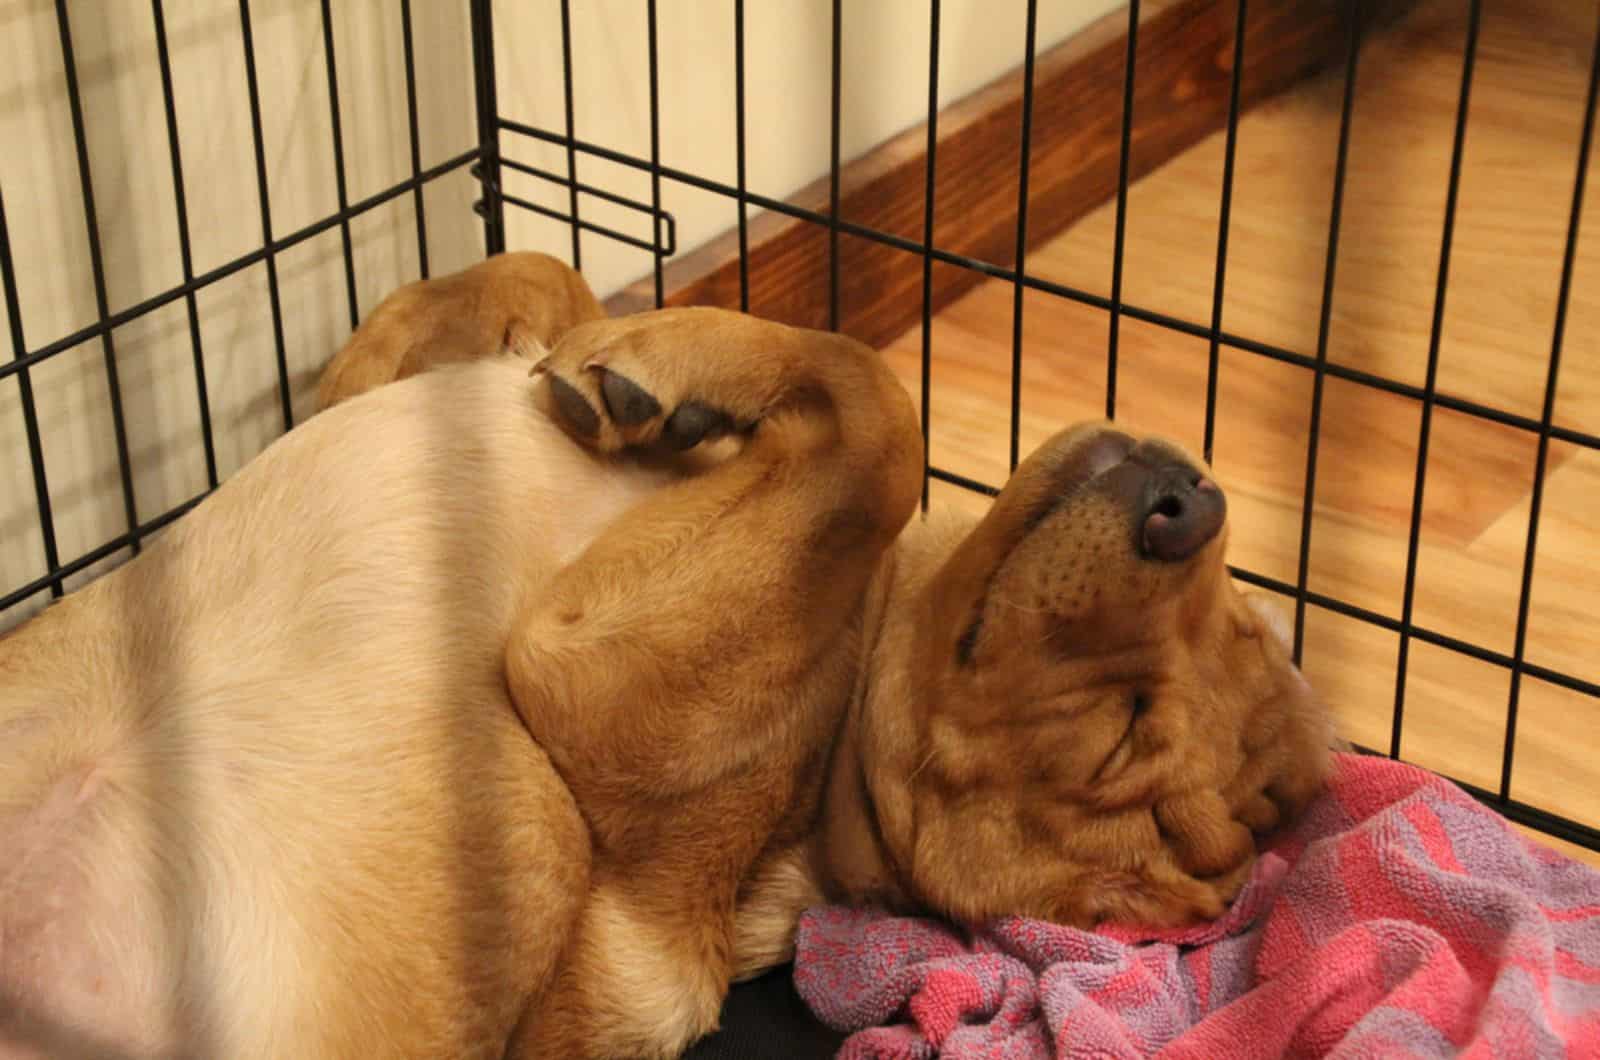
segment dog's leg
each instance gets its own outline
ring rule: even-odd
[[[602,452],[658,446],[685,448],[726,433],[742,438],[740,451],[712,469],[661,490],[620,518],[523,611],[508,649],[507,679],[523,719],[576,796],[596,841],[595,890],[558,990],[525,1030],[519,1055],[671,1055],[712,1026],[730,974],[733,908],[740,879],[794,804],[802,784],[814,784],[859,666],[861,601],[884,553],[915,509],[920,482],[920,441],[909,397],[872,351],[842,337],[806,332],[717,310],[671,310],[579,327],[547,358],[540,400],[575,439]]]

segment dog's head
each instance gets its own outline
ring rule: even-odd
[[[1225,564],[1226,500],[1204,465],[1170,443],[1091,423],[1061,432],[1020,465],[989,513],[895,609],[879,643],[879,668],[862,720],[863,764],[884,844],[904,887],[920,902],[963,920],[1022,913],[1085,926],[1105,919],[1168,925],[1218,915],[1239,887],[1256,853],[1253,838],[1299,811],[1321,786],[1333,737],[1326,716],[1290,659],[1281,617],[1260,598],[1236,592]]]

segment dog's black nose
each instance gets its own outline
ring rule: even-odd
[[[1216,536],[1226,519],[1226,503],[1222,491],[1211,481],[1188,466],[1174,464],[1158,468],[1148,479],[1139,511],[1140,545],[1145,556],[1164,561],[1179,561],[1191,557]]]

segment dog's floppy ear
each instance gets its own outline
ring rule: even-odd
[[[1336,720],[1292,659],[1293,633],[1291,621],[1281,602],[1263,591],[1242,594],[1250,614],[1255,619],[1264,638],[1269,637],[1276,645],[1263,644],[1263,651],[1285,679],[1275,710],[1280,722],[1260,731],[1271,733],[1265,743],[1247,740],[1246,747],[1273,765],[1274,778],[1266,785],[1266,791],[1285,815],[1296,815],[1317,795],[1330,764],[1329,753],[1350,750],[1350,744],[1338,734]]]
[[[1289,613],[1281,601],[1272,594],[1257,591],[1243,594],[1246,605],[1258,624],[1259,630],[1273,639],[1281,649],[1284,665],[1290,675],[1293,693],[1300,703],[1300,709],[1313,718],[1320,718],[1331,725],[1331,718],[1324,709],[1319,697],[1292,658],[1293,646],[1293,626]],[[1348,744],[1330,733],[1328,745],[1341,750],[1348,749]]]

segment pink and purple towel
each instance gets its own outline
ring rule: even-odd
[[[1092,933],[1019,918],[996,921],[974,936],[933,921],[836,908],[813,909],[801,921],[795,977],[798,990],[819,1019],[849,1033],[840,1058],[923,1058],[1180,1057],[1201,1060],[1301,1057],[1600,1058],[1600,873],[1533,843],[1453,785],[1421,770],[1380,758],[1340,755],[1327,793],[1260,860],[1248,885],[1224,919],[1199,929],[1157,933],[1108,928]]]

